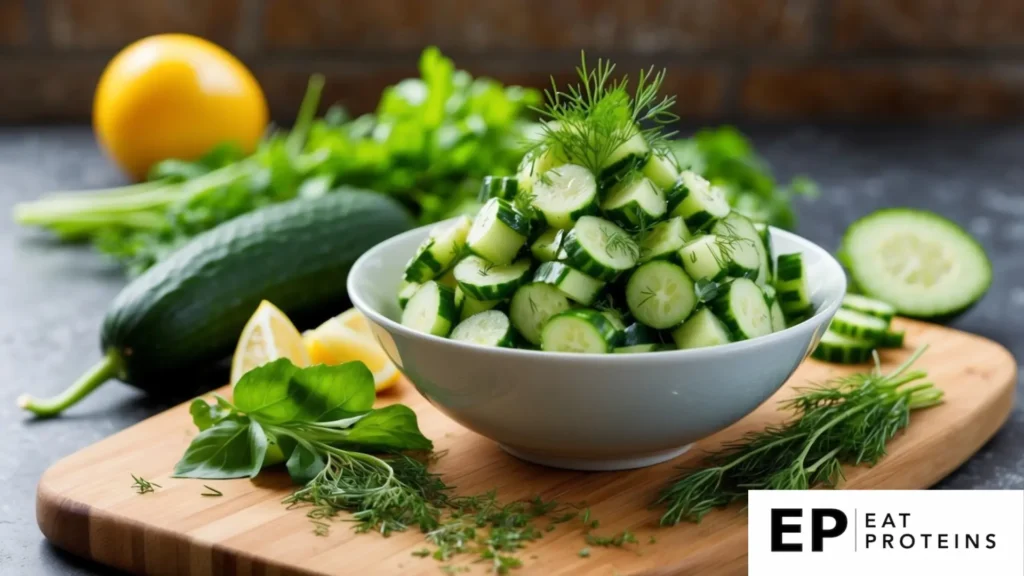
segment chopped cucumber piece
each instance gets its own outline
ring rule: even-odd
[[[803,316],[810,310],[811,306],[806,276],[801,253],[797,253],[778,255],[777,274],[775,286],[778,294],[778,300],[785,314],[789,317]]]
[[[707,180],[691,171],[684,171],[680,176],[679,183],[670,192],[669,204],[674,205],[672,216],[682,216],[690,230],[697,231],[708,227],[717,220],[723,218],[729,214],[731,210],[722,189],[716,186],[712,186]]]
[[[477,256],[468,256],[458,263],[455,268],[455,276],[459,286],[466,295],[481,300],[500,300],[511,297],[515,291],[528,276],[530,268],[530,262],[528,258],[522,258],[508,265],[503,266],[494,264]]]
[[[680,169],[674,157],[671,152],[656,150],[651,153],[642,170],[643,175],[650,179],[660,190],[669,190],[675,185],[680,175]]]
[[[768,284],[760,287],[765,294],[766,302],[770,305],[777,301],[777,292],[773,285]]]
[[[629,346],[645,344],[657,344],[662,342],[656,330],[640,323],[633,323],[625,328],[623,335],[622,342],[622,346]]]
[[[679,258],[679,250],[691,238],[684,221],[681,217],[675,217],[655,224],[639,243],[640,249],[640,255],[639,262],[643,263],[651,260],[662,259],[675,260]]]
[[[567,164],[544,172],[538,179],[533,188],[531,203],[549,225],[555,228],[566,229],[572,227],[574,222],[584,215],[595,213],[597,208],[597,183],[592,174],[582,166]]]
[[[844,308],[875,316],[884,320],[889,321],[895,316],[896,312],[895,308],[884,302],[856,294],[847,294],[843,299],[841,306]]]
[[[656,221],[666,214],[666,203],[662,191],[658,188],[647,178],[629,178],[613,187],[601,205],[602,210],[606,216],[621,225],[634,229]]]
[[[771,281],[775,278],[776,268],[776,262],[770,228],[767,224],[754,222],[754,226],[761,238],[762,245],[765,251],[768,261],[767,280]]]
[[[565,163],[563,155],[553,152],[547,148],[537,148],[527,153],[523,158],[518,168],[516,177],[518,190],[528,193],[532,192],[536,181],[546,172]]]
[[[497,198],[492,198],[482,206],[469,232],[466,242],[471,252],[486,259],[495,264],[504,265],[511,263],[525,242],[530,229],[530,222],[528,218],[516,210],[510,202]]]
[[[708,234],[693,239],[685,244],[679,251],[680,259],[687,273],[695,280],[704,279],[716,281],[728,276],[741,277],[756,277],[760,264],[760,257],[753,243],[748,239]]]
[[[485,346],[496,347],[513,347],[515,334],[508,318],[502,311],[490,310],[475,314],[462,321],[452,330],[450,339]]]
[[[777,332],[787,328],[787,324],[785,316],[782,310],[781,306],[777,300],[773,300],[769,306],[771,318],[771,327],[773,332]]]
[[[484,177],[478,197],[478,202],[485,203],[492,198],[498,198],[512,202],[515,198],[518,192],[518,182],[516,177],[507,177],[487,176]]]
[[[561,249],[564,235],[564,230],[554,228],[550,228],[543,233],[532,243],[530,248],[532,256],[537,260],[541,262],[547,262],[556,260]]]
[[[839,334],[831,330],[827,330],[822,336],[818,345],[812,354],[813,358],[829,362],[845,364],[858,364],[866,362],[871,356],[872,351],[875,347],[872,342]]]
[[[438,225],[433,228],[428,236],[420,245],[407,265],[404,276],[407,281],[419,283],[423,283],[436,277],[450,267],[461,254],[474,221],[467,216],[461,216],[451,223]]]
[[[729,329],[736,340],[750,339],[769,334],[773,331],[770,310],[763,293],[754,281],[744,278],[737,278],[719,287],[718,296],[709,304],[713,311]]]
[[[630,277],[626,289],[626,300],[631,313],[639,322],[656,329],[667,329],[681,324],[692,312],[697,302],[694,290],[694,283],[680,266],[666,261],[658,260],[641,265]]]
[[[764,246],[760,235],[752,223],[744,216],[736,212],[733,212],[713,225],[711,231],[721,239],[727,239],[729,248],[733,253],[733,260],[739,263],[746,269],[750,269],[750,265],[754,265],[755,274],[754,278],[756,283],[761,286],[765,285],[769,278],[769,268],[768,253]]]
[[[679,349],[689,349],[721,345],[731,342],[731,337],[726,327],[714,314],[710,309],[704,307],[697,311],[683,324],[675,329],[671,333],[674,342]]]
[[[456,309],[454,299],[454,291],[433,281],[428,281],[420,287],[408,301],[401,317],[401,324],[414,330],[438,336],[448,336],[456,317]]]
[[[588,309],[572,309],[561,313],[551,318],[544,326],[541,335],[541,349],[547,351],[598,354],[610,353],[616,341],[618,334],[614,327],[605,316],[596,311]]]
[[[991,263],[983,248],[962,228],[949,220],[931,212],[903,208],[878,211],[855,222],[848,228],[841,245],[852,279],[866,296],[887,302],[900,314],[924,318],[946,316],[961,312],[982,297],[991,284],[992,272]]]
[[[640,248],[628,233],[610,221],[591,216],[582,216],[566,236],[563,244],[568,261],[582,272],[600,280],[612,281],[621,273],[634,267],[639,259]]]
[[[398,299],[400,308],[404,309],[406,306],[409,300],[421,286],[421,284],[404,280],[403,279],[399,286]]]
[[[563,292],[554,286],[539,282],[535,282],[523,286],[518,289],[512,299],[509,309],[512,322],[515,327],[524,338],[532,344],[537,345],[541,344],[541,330],[550,318],[570,308],[569,301]]]
[[[578,303],[587,306],[593,304],[604,286],[603,282],[582,273],[560,262],[548,262],[540,265],[534,276],[534,281],[550,284],[556,287],[568,297]]]
[[[455,300],[459,313],[459,320],[461,321],[471,316],[484,311],[490,310],[502,303],[502,300],[481,300],[468,296],[462,291],[461,287],[456,287],[455,292]]]
[[[903,331],[887,331],[876,343],[879,348],[902,348],[904,344],[905,332]]]
[[[641,132],[636,131],[633,135],[610,154],[603,164],[599,177],[603,185],[610,185],[635,168],[645,165],[650,155],[650,149]]]
[[[839,334],[877,342],[884,338],[889,330],[889,322],[880,318],[852,310],[840,308],[836,313],[830,325],[829,329]]]
[[[661,344],[647,343],[649,344],[641,344],[617,347],[613,349],[613,353],[620,354],[628,354],[643,353],[663,351],[667,348]]]
[[[446,286],[454,290],[457,286],[457,282],[454,276],[454,268],[449,268],[443,275],[435,279],[440,285]]]

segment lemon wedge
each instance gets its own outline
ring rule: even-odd
[[[246,372],[256,367],[281,358],[286,358],[299,367],[310,366],[310,358],[302,336],[288,317],[279,309],[268,301],[263,301],[244,327],[232,360],[230,381],[233,386]]]
[[[357,309],[352,309],[329,320],[316,329],[306,333],[304,337],[311,363],[334,365],[352,361],[362,361],[373,374],[377,392],[393,387],[399,381],[400,373],[375,339],[364,316]]]

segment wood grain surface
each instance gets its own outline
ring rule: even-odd
[[[279,502],[292,488],[284,472],[266,472],[254,480],[208,481],[170,478],[172,467],[196,432],[184,404],[125,430],[54,464],[39,481],[36,518],[44,535],[56,545],[78,555],[134,573],[170,575],[440,574],[438,562],[410,554],[425,546],[423,535],[415,530],[385,538],[375,534],[355,534],[346,522],[335,523],[326,537],[316,537],[303,509],[288,510]],[[556,470],[521,462],[501,451],[494,443],[453,423],[430,405],[406,382],[380,403],[402,401],[417,410],[424,433],[435,441],[436,449],[449,451],[434,467],[461,494],[475,494],[496,488],[502,501],[537,496],[567,502],[585,501],[602,524],[594,533],[608,535],[630,528],[640,542],[625,549],[592,548],[589,559],[577,555],[585,545],[579,521],[563,525],[520,553],[524,566],[515,574],[741,574],[746,572],[746,517],[739,507],[710,513],[701,524],[658,528],[659,511],[648,506],[678,466],[696,464],[702,450],[782,419],[775,402],[791,394],[791,386],[825,379],[857,369],[806,361],[778,394],[738,424],[708,439],[674,461],[644,469],[621,472],[593,473]],[[913,414],[911,428],[891,442],[889,455],[878,466],[846,469],[846,489],[912,489],[930,487],[971,456],[1005,421],[1013,405],[1017,363],[1005,348],[983,338],[934,325],[897,319],[898,327],[907,329],[908,348],[928,343],[931,347],[918,364],[947,395],[944,405]],[[133,492],[131,473],[162,485],[154,492],[141,495]],[[894,367],[911,352],[907,349],[883,354],[884,365]],[[223,492],[222,498],[201,497],[205,483]],[[486,573],[482,565],[470,565],[473,573]]]

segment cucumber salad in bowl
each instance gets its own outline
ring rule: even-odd
[[[548,122],[540,141],[523,159],[517,176],[486,178],[479,197],[483,204],[474,218],[464,216],[434,228],[409,261],[398,296],[403,324],[418,331],[480,345],[592,354],[649,352],[712,346],[768,335],[804,318],[812,310],[801,254],[773,254],[768,228],[730,209],[723,191],[692,171],[680,169],[664,148],[660,129],[641,129],[625,100],[618,111],[612,102],[589,106],[586,111],[561,110]]]

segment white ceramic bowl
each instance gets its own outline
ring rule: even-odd
[[[385,241],[368,251],[355,263],[348,280],[348,293],[354,305],[364,313],[388,355],[429,401],[458,423],[499,443],[507,452],[526,460],[555,467],[588,470],[613,470],[649,466],[680,455],[693,443],[740,420],[778,390],[815,346],[841,302],[846,286],[845,273],[833,257],[817,245],[788,232],[772,229],[772,240],[776,253],[803,252],[815,314],[800,324],[761,338],[710,348],[624,355],[589,355],[482,347],[417,332],[401,325],[396,293],[406,263],[431,227],[422,227]]]

